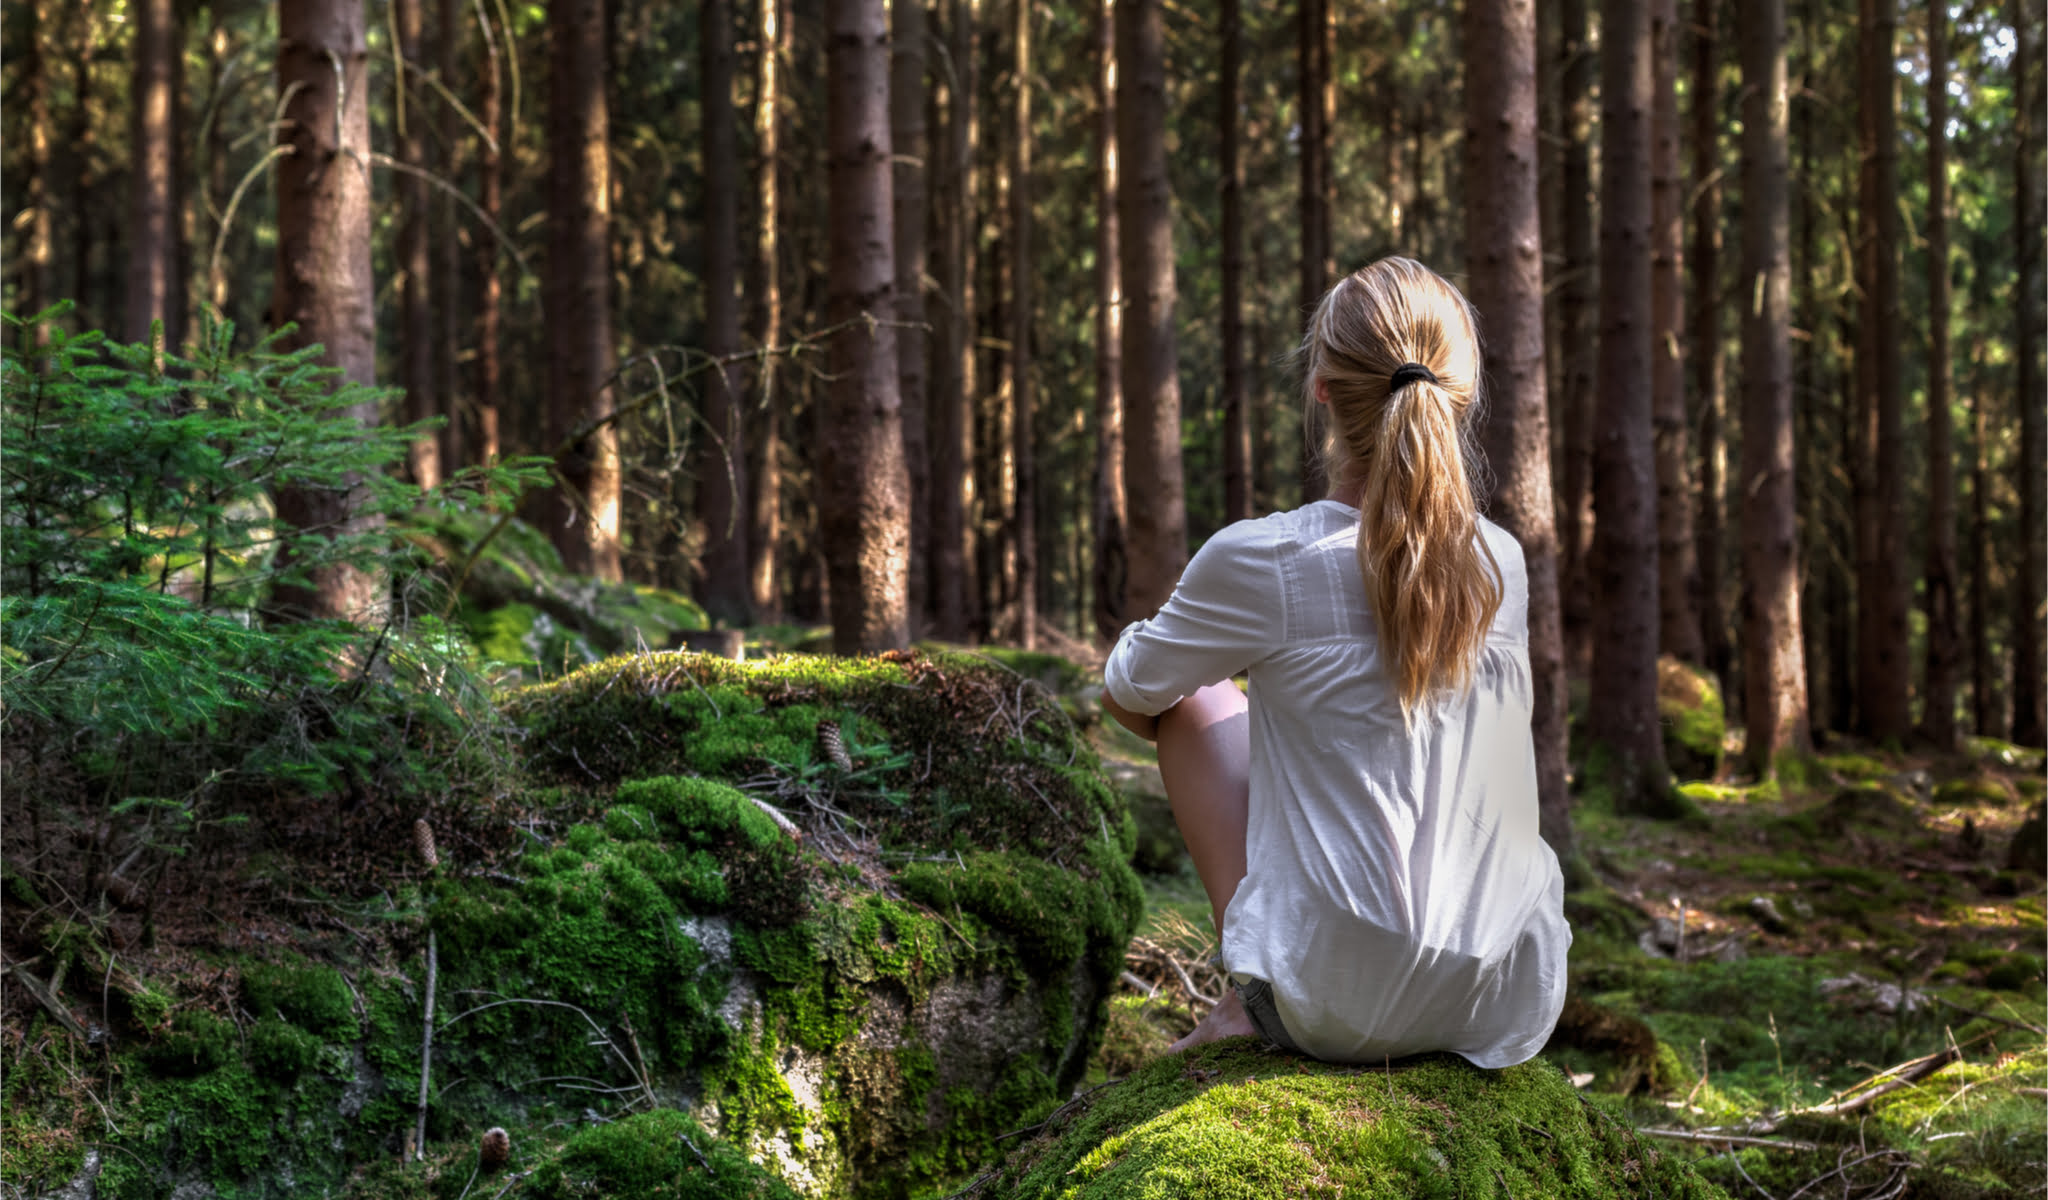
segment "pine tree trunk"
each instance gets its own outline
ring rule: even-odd
[[[1860,0],[1858,99],[1861,168],[1858,207],[1858,341],[1855,356],[1859,418],[1857,533],[1858,726],[1877,740],[1902,741],[1910,731],[1909,699],[1910,677],[1904,499],[1903,403],[1899,377],[1897,158],[1896,143],[1894,37],[1897,0]]]
[[[1704,663],[1719,679],[1725,697],[1731,681],[1731,657],[1724,606],[1723,421],[1726,399],[1719,276],[1721,243],[1720,62],[1719,0],[1694,0],[1693,72],[1690,87],[1692,130],[1692,280],[1690,350],[1696,404],[1699,454],[1698,525],[1698,607]]]
[[[699,8],[704,172],[703,290],[705,297],[704,349],[716,360],[727,360],[740,352],[737,199],[740,181],[733,101],[733,26],[730,0],[704,0]],[[738,626],[753,619],[749,575],[745,427],[741,402],[743,373],[734,365],[714,365],[703,382],[704,427],[696,483],[696,512],[704,531],[699,597],[713,620]]]
[[[1742,0],[1739,15],[1743,79],[1742,206],[1742,279],[1757,281],[1752,302],[1742,305],[1742,464],[1741,515],[1746,751],[1750,768],[1767,777],[1783,754],[1808,750],[1807,715],[1799,604],[1796,468],[1790,371],[1790,279],[1787,180],[1788,93],[1784,51],[1783,0]]]
[[[54,42],[57,31],[52,27],[44,0],[33,0],[28,9],[29,34],[20,68],[27,92],[27,185],[24,198],[27,232],[22,251],[22,288],[17,315],[31,316],[56,300],[52,269],[53,239],[53,202],[51,179],[50,69],[42,45],[46,36]]]
[[[1146,500],[1129,507],[1127,618],[1148,618],[1167,600],[1187,560],[1185,498],[1180,446],[1180,393],[1177,369],[1175,265],[1170,191],[1164,141],[1166,111],[1163,15],[1160,0],[1130,0],[1117,6],[1118,144],[1124,171],[1119,188],[1120,260],[1127,301],[1122,364],[1126,420],[1125,472],[1127,491]]]
[[[1495,480],[1488,511],[1521,541],[1527,566],[1529,653],[1534,685],[1533,724],[1542,834],[1563,861],[1573,857],[1567,777],[1567,696],[1560,619],[1544,361],[1543,273],[1538,180],[1535,0],[1474,0],[1465,10],[1468,291],[1488,338],[1488,403],[1480,437]]]
[[[926,331],[927,218],[926,41],[927,14],[924,0],[896,0],[892,6],[891,132],[895,155],[893,186],[898,365],[905,456],[910,484],[909,611],[914,634],[923,627],[929,592],[928,582],[930,459],[928,450],[927,377],[930,347]]]
[[[280,144],[291,148],[276,164],[278,253],[277,288],[271,305],[279,321],[297,325],[285,345],[293,348],[318,343],[324,347],[322,362],[339,370],[346,382],[375,383],[367,43],[362,0],[289,0],[279,6],[278,76],[283,119],[278,128]],[[383,579],[351,566],[318,567],[306,585],[278,586],[272,597],[272,619],[375,619],[384,605]],[[274,499],[280,523],[299,530],[350,533],[375,527],[371,520],[354,515],[350,489],[281,488]],[[365,401],[335,414],[335,419],[373,424],[378,418],[374,401]]]
[[[1659,541],[1660,653],[1697,665],[1705,660],[1697,604],[1698,581],[1685,386],[1685,338],[1683,274],[1684,189],[1680,171],[1679,122],[1676,82],[1680,40],[1677,0],[1652,0],[1653,107],[1652,120],[1652,397]]]
[[[1327,272],[1329,219],[1325,208],[1325,159],[1329,152],[1330,132],[1325,128],[1323,31],[1327,21],[1325,9],[1332,0],[1297,0],[1297,61],[1299,132],[1299,307],[1304,319],[1313,309],[1330,283]],[[1323,475],[1321,439],[1310,436],[1304,440],[1300,470],[1303,504],[1323,497],[1327,482]],[[1142,519],[1134,509],[1133,522]]]
[[[617,425],[605,420],[614,407],[614,350],[611,336],[609,126],[605,84],[605,0],[547,0],[549,42],[547,248],[542,300],[549,341],[545,449],[556,454],[557,485],[543,494],[543,523],[569,571],[610,580],[621,579],[619,528],[621,484]]]
[[[132,343],[149,340],[153,320],[165,321],[167,345],[175,349],[182,298],[176,279],[178,211],[175,195],[178,158],[175,140],[176,66],[181,50],[181,23],[174,0],[133,0],[128,10],[133,29],[133,78],[130,91],[131,196],[123,339]]]
[[[476,408],[473,390],[465,403],[461,357],[466,318],[463,231],[471,227],[469,214],[459,211],[452,196],[437,188],[433,192],[432,238],[440,254],[433,290],[433,308],[440,335],[440,351],[434,355],[434,387],[445,422],[437,438],[437,451],[443,477],[456,473],[472,462],[473,430],[470,419]],[[456,0],[438,0],[435,74],[451,90],[458,88],[458,63],[465,43],[463,30],[469,7]],[[439,153],[434,162],[444,180],[460,180],[466,158],[463,148],[470,131],[462,115],[446,104],[440,106]],[[475,230],[472,236],[476,243],[492,243],[496,238],[486,230]],[[482,348],[476,347],[471,358],[482,357]]]
[[[1014,640],[1027,651],[1036,647],[1038,568],[1037,493],[1032,338],[1034,296],[1032,146],[1031,0],[1014,0],[1013,52],[1016,92],[1011,151],[1011,216],[1012,269],[1010,386],[1013,402],[1014,505],[1011,510],[1016,572],[1012,605],[1015,613]]]
[[[1969,629],[1972,681],[1973,726],[1977,736],[1999,738],[2006,734],[2000,673],[1991,653],[1991,625],[1999,605],[1991,583],[1990,566],[1989,466],[1988,461],[1984,384],[1981,370],[1974,372],[1970,393],[1972,425],[1971,513],[1969,550],[1970,566],[1970,616]]]
[[[890,43],[885,0],[827,0],[827,145],[830,198],[828,278],[829,382],[820,459],[820,529],[828,564],[834,651],[843,655],[904,648],[909,640],[907,604],[909,515],[909,481],[903,455],[895,331],[888,319],[895,313],[889,88]]]
[[[1927,224],[1929,340],[1928,363],[1928,520],[1925,598],[1927,637],[1921,732],[1926,740],[1942,751],[1953,750],[1959,742],[1955,716],[1956,675],[1961,655],[1956,578],[1954,456],[1950,402],[1950,270],[1947,227],[1946,160],[1947,156],[1948,18],[1944,0],[1927,5],[1929,74],[1927,88]]]
[[[503,288],[499,267],[500,246],[495,235],[485,231],[476,236],[476,268],[480,285],[475,318],[474,435],[472,452],[477,463],[493,462],[502,454],[501,417],[502,376],[501,347]],[[483,91],[477,116],[485,132],[478,158],[478,204],[485,217],[496,226],[502,224],[504,174],[502,144],[507,135],[502,110],[504,60],[508,51],[501,33],[482,20],[480,32],[485,61],[480,75]]]
[[[1602,33],[1598,435],[1594,443],[1594,607],[1598,627],[1593,638],[1588,729],[1597,746],[1604,747],[1617,806],[1621,811],[1660,812],[1672,796],[1657,713],[1658,558],[1656,481],[1652,439],[1650,130],[1652,98],[1651,28],[1647,11],[1633,0],[1605,0]]]
[[[754,165],[757,220],[747,286],[749,303],[748,338],[752,345],[766,349],[779,346],[783,325],[783,300],[778,273],[780,103],[779,66],[786,53],[787,33],[780,11],[781,0],[758,0],[758,34],[754,123],[758,156]],[[755,394],[750,405],[748,499],[748,581],[750,605],[758,618],[769,619],[782,613],[782,595],[778,567],[781,538],[781,415],[787,401],[778,357],[772,353],[763,356],[754,377]]]
[[[428,234],[430,218],[428,184],[424,176],[407,173],[395,180],[402,207],[396,258],[402,282],[400,298],[400,383],[405,392],[404,409],[408,422],[426,421],[441,414],[435,391],[435,341]],[[426,171],[426,115],[406,92],[424,93],[407,82],[423,66],[421,0],[392,0],[392,16],[397,29],[400,66],[394,73],[393,114],[398,126],[398,160],[418,171]],[[430,432],[414,440],[408,448],[408,470],[414,482],[423,488],[437,487],[443,474],[438,433]]]
[[[1098,0],[1094,13],[1095,165],[1095,448],[1092,575],[1095,630],[1103,641],[1113,643],[1126,622],[1126,501],[1124,483],[1124,425],[1121,386],[1122,356],[1122,307],[1118,215],[1117,117],[1114,84],[1116,69],[1113,0]]]
[[[2014,60],[2017,106],[2016,210],[2019,240],[2015,347],[2020,445],[2014,468],[2018,505],[2019,568],[2015,585],[2012,641],[2014,658],[2012,738],[2017,743],[2038,747],[2048,740],[2048,705],[2044,705],[2044,611],[2043,594],[2048,575],[2048,530],[2044,530],[2042,489],[2048,473],[2048,408],[2044,408],[2041,356],[2043,233],[2041,170],[2043,79],[2038,9],[2025,3],[2014,7],[2017,48]]]
[[[1250,450],[1246,412],[1248,400],[1245,373],[1242,320],[1243,290],[1243,174],[1240,160],[1238,107],[1242,49],[1240,0],[1223,0],[1221,22],[1221,68],[1219,110],[1221,161],[1222,371],[1221,382],[1224,435],[1225,523],[1248,519],[1252,513],[1249,468]]]
[[[953,304],[948,316],[948,354],[943,363],[944,383],[935,390],[931,538],[934,633],[946,640],[967,641],[972,628],[973,554],[968,515],[973,494],[974,398],[977,378],[975,332],[978,207],[975,156],[979,143],[976,46],[979,0],[951,0],[948,144],[947,154],[949,259],[946,293]]]
[[[1596,306],[1598,276],[1590,154],[1592,131],[1592,97],[1597,61],[1589,41],[1587,0],[1560,0],[1564,60],[1557,73],[1562,90],[1563,121],[1561,244],[1563,259],[1558,288],[1559,340],[1563,347],[1562,452],[1560,515],[1560,587],[1567,670],[1584,675],[1590,662],[1593,619],[1590,555],[1594,531],[1593,492],[1593,453],[1596,404],[1595,371],[1597,345]]]

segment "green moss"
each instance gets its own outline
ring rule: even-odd
[[[265,1077],[288,1082],[313,1067],[319,1056],[320,1043],[317,1037],[274,1017],[269,1017],[257,1022],[251,1029],[249,1036],[249,1061],[257,1072]]]
[[[204,1010],[189,1009],[177,1014],[168,1030],[143,1049],[140,1056],[155,1072],[169,1076],[197,1076],[218,1070],[239,1057],[237,1034],[233,1024]]]
[[[1720,1191],[1582,1101],[1555,1067],[1540,1061],[1497,1072],[1480,1071],[1446,1055],[1388,1071],[1334,1066],[1265,1052],[1246,1039],[1233,1039],[1155,1063],[1081,1105],[1012,1157],[995,1193],[1006,1197],[1261,1197],[1277,1195],[1376,1197],[1525,1195],[1719,1197]]]
[[[795,1200],[796,1194],[730,1142],[714,1138],[689,1117],[674,1111],[662,1110],[632,1116],[579,1132],[538,1168],[519,1191],[532,1200],[577,1200],[591,1196],[634,1197],[638,1200]]]
[[[340,972],[330,967],[265,965],[251,968],[243,974],[242,987],[248,1007],[260,1017],[278,1015],[326,1042],[352,1041],[358,1030],[353,994]]]
[[[2002,779],[1992,775],[1980,774],[1946,781],[1937,786],[1933,794],[1933,802],[1939,806],[1973,807],[1978,806],[2002,807],[2012,802],[2013,792]]]
[[[1658,712],[1662,726],[1667,761],[1678,779],[1711,779],[1717,774],[1722,760],[1725,731],[1725,717],[1718,685],[1711,675],[1667,655],[1658,660]]]

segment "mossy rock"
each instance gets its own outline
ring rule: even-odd
[[[2009,870],[2030,872],[2035,875],[2048,874],[2048,806],[2037,803],[2015,832],[2008,851],[2007,864]]]
[[[1658,660],[1658,706],[1667,760],[1677,780],[1710,780],[1718,774],[1722,762],[1725,731],[1724,707],[1717,682],[1708,672],[1665,655]]]
[[[1325,1196],[1367,1200],[1380,1197],[1530,1196],[1720,1198],[1726,1194],[1581,1097],[1556,1067],[1540,1059],[1501,1071],[1482,1071],[1448,1054],[1382,1067],[1340,1067],[1270,1051],[1247,1039],[1231,1039],[1157,1062],[1058,1111],[977,1196],[1018,1200],[1095,1198]]]
[[[1862,783],[1839,789],[1815,816],[1820,830],[1831,838],[1861,832],[1907,832],[1918,828],[1921,819],[1915,809],[1892,788],[1878,783]]]

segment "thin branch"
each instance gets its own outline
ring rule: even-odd
[[[522,276],[531,278],[532,271],[524,255],[503,229],[493,221],[461,190],[435,173],[394,159],[384,153],[372,151],[369,156],[371,163],[396,170],[422,178],[459,200],[477,220],[487,228],[518,264]]]

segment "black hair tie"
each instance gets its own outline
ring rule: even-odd
[[[1432,371],[1422,364],[1410,362],[1403,364],[1394,371],[1390,378],[1389,394],[1393,393],[1415,382],[1424,381],[1435,384],[1440,382]]]

